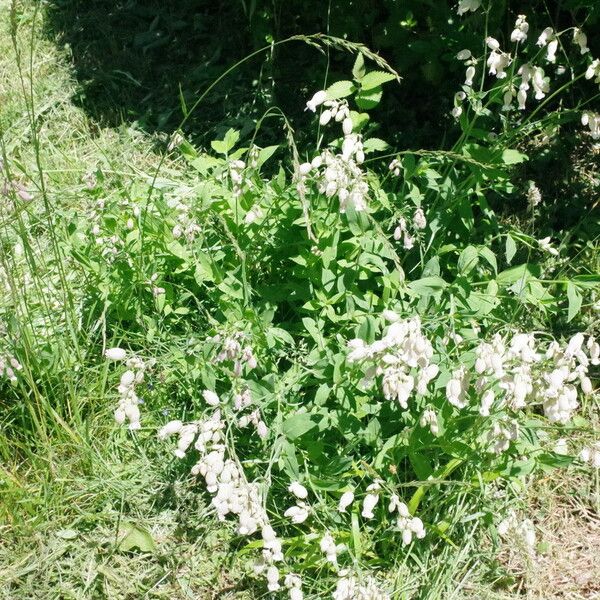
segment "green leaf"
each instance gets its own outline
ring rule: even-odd
[[[487,261],[493,269],[496,274],[497,272],[497,261],[496,256],[490,248],[486,247],[482,247],[478,249],[479,255]]]
[[[326,89],[328,100],[335,100],[349,96],[355,92],[356,88],[352,81],[344,80],[333,83],[327,90]]]
[[[363,54],[359,52],[356,58],[352,71],[353,76],[356,81],[360,82],[364,76],[366,71]]]
[[[502,162],[507,165],[518,164],[528,160],[528,156],[514,149],[505,149],[502,153]]]
[[[231,149],[232,149],[239,140],[240,134],[233,129],[229,129],[226,133],[223,140],[217,140],[211,141],[211,146],[217,153],[222,154],[228,154]]]
[[[505,244],[505,254],[507,263],[510,264],[517,251],[517,247],[515,242],[511,235],[507,233]]]
[[[279,438],[281,446],[281,452],[279,462],[280,467],[288,476],[292,480],[299,480],[299,466],[296,454],[295,446],[283,438]]]
[[[366,91],[362,91],[356,96],[355,101],[358,107],[362,110],[368,110],[376,107],[379,103],[381,99],[382,95],[382,89],[379,87]]]
[[[303,317],[302,321],[305,328],[311,336],[317,343],[320,348],[324,347],[323,346],[323,336],[316,322],[312,318],[308,317]]]
[[[418,280],[413,281],[408,284],[408,287],[418,295],[430,295],[435,292],[443,289],[448,286],[448,283],[444,281],[441,277],[433,276],[428,277],[424,277]]]
[[[118,549],[125,552],[130,551],[136,548],[142,552],[150,553],[156,549],[156,545],[150,533],[143,527],[127,522],[123,522],[119,532],[120,536],[120,540],[118,543]]]
[[[167,244],[166,249],[174,256],[184,261],[188,261],[190,257],[187,251],[184,246],[174,239],[173,241]]]
[[[396,79],[395,75],[387,72],[381,71],[373,71],[366,74],[361,81],[361,89],[366,91],[367,90],[371,90],[380,87],[382,84]]]
[[[365,154],[377,151],[384,151],[390,147],[384,140],[377,138],[368,138],[363,144],[363,149]]]
[[[505,270],[498,274],[496,281],[501,286],[506,286],[520,281],[524,282],[536,276],[539,272],[539,268],[537,265],[527,264],[522,264]]]
[[[307,413],[298,413],[287,418],[283,423],[283,432],[290,441],[298,438],[317,426],[316,422],[312,420],[311,415]]]
[[[578,314],[581,308],[582,302],[582,296],[578,291],[576,286],[572,283],[568,281],[567,286],[568,312],[567,321],[568,322],[572,321],[574,317]]]
[[[257,161],[257,167],[260,168],[276,151],[279,147],[277,144],[272,146],[268,146],[260,150]]]
[[[479,258],[479,254],[477,250],[474,246],[467,246],[461,253],[458,260],[458,269],[461,274],[465,275],[475,268],[478,262]]]

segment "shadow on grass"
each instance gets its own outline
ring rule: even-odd
[[[172,130],[182,118],[182,102],[192,103],[195,96],[224,71],[224,65],[232,64],[252,50],[251,21],[242,9],[241,3],[224,0],[217,2],[183,0],[178,2],[121,0],[53,0],[47,4],[45,22],[46,34],[60,44],[68,47],[72,56],[75,74],[80,86],[76,101],[101,126],[115,126],[125,122],[137,121],[140,127],[148,131]],[[212,122],[226,117],[237,87],[245,83],[238,80],[213,96],[195,118],[206,123],[208,111]],[[259,93],[255,86],[252,95]]]
[[[397,23],[408,9],[387,0],[355,0],[350,11],[343,0],[330,2],[291,0],[178,0],[48,0],[45,19],[46,35],[58,44],[68,46],[80,89],[75,100],[99,126],[113,126],[135,121],[145,131],[173,131],[182,120],[182,105],[190,106],[207,87],[230,66],[273,39],[280,40],[293,35],[321,32],[363,43],[401,70],[407,84],[387,87],[382,105],[372,114],[372,123],[383,123],[403,141],[410,140],[412,146],[437,147],[443,138],[452,95],[440,102],[439,84],[442,68],[434,65],[424,80],[420,69],[413,68],[430,41],[435,54],[440,43],[437,28],[444,26],[452,4],[440,3],[435,13],[435,25],[429,25],[429,11],[421,1],[412,0],[409,7],[425,12],[418,29],[398,28]],[[322,87],[326,73],[329,81],[349,78],[354,56],[334,49],[327,55],[302,42],[282,45],[249,61],[231,74],[212,91],[188,123],[187,130],[201,136],[232,126],[251,129],[269,106],[278,106],[293,120],[301,137],[310,117],[303,112],[305,97]],[[264,140],[281,139],[280,126],[270,134],[268,123]],[[420,40],[417,53],[404,51],[412,41]]]

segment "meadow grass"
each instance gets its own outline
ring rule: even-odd
[[[80,277],[75,264],[64,254],[63,241],[70,231],[59,216],[73,211],[85,214],[92,202],[85,180],[100,167],[106,177],[101,190],[106,197],[122,199],[147,195],[161,157],[162,138],[143,133],[133,124],[112,128],[99,128],[72,101],[76,88],[66,52],[41,36],[43,9],[24,2],[12,25],[7,4],[0,4],[0,130],[3,156],[19,167],[15,176],[31,190],[37,206],[33,221],[2,210],[2,242],[22,237],[23,257],[2,253],[13,294],[10,314],[24,338],[33,319],[47,319],[46,326],[61,328],[42,360],[48,361],[55,376],[36,380],[29,368],[31,390],[19,404],[12,395],[0,400],[0,599],[166,598],[172,599],[258,598],[266,594],[247,577],[247,557],[230,539],[231,525],[217,523],[208,507],[208,499],[156,442],[139,442],[138,437],[115,426],[112,415],[114,399],[106,366],[98,360],[98,349],[106,342],[103,316],[83,324],[72,305],[68,287]],[[496,558],[465,502],[457,501],[456,518],[464,523],[467,534],[459,546],[444,544],[425,558],[418,574],[400,562],[392,576],[403,591],[399,598],[439,599],[584,598],[598,592],[599,577],[593,558],[600,547],[598,527],[598,481],[576,475],[534,483],[521,491],[522,503],[534,508],[547,529],[549,545],[538,564],[515,548]],[[167,160],[160,171],[161,181],[186,181],[184,163]],[[153,409],[168,399],[154,398],[142,434],[161,424],[162,412]],[[561,554],[565,538],[570,539],[571,558],[557,574],[555,561],[543,558]],[[61,284],[49,293],[46,274],[58,268]],[[577,560],[581,571],[592,576],[571,579],[564,571]],[[123,543],[137,534],[142,550]],[[28,300],[34,297],[43,305],[34,311]],[[586,547],[577,549],[578,536],[586,536]],[[323,594],[316,584],[310,596],[317,598]],[[556,584],[560,576],[570,579],[563,587]]]

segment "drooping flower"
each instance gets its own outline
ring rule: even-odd
[[[583,113],[581,121],[584,126],[588,126],[592,140],[600,139],[600,113],[596,113],[587,111]]]
[[[518,15],[515,23],[515,27],[511,34],[511,41],[521,43],[526,41],[529,28],[529,24],[527,23],[525,15]]]
[[[481,6],[482,0],[459,0],[457,11],[458,15],[461,16],[468,12],[474,12]]]
[[[587,36],[580,28],[575,28],[573,32],[573,40],[580,48],[580,53],[581,55],[585,54],[589,52],[589,48],[587,46]]]
[[[306,499],[308,495],[308,491],[303,485],[296,481],[293,481],[288,487],[288,491],[300,499]]]
[[[559,251],[551,245],[550,240],[551,242],[551,237],[549,236],[538,240],[539,247],[543,250],[554,256],[559,256]]]
[[[597,83],[600,83],[600,59],[595,59],[590,64],[587,69],[585,74],[585,78],[589,80],[589,79],[596,78],[593,80]]]
[[[125,359],[127,355],[126,351],[124,349],[117,347],[106,349],[105,353],[105,357],[110,360],[115,361],[121,361]]]
[[[338,504],[338,512],[346,512],[346,508],[351,505],[354,499],[354,491],[345,491],[341,497]]]
[[[220,404],[220,400],[218,396],[214,391],[208,390],[204,390],[202,393],[204,399],[208,405],[213,406],[217,406]]]
[[[317,107],[323,103],[327,98],[327,93],[321,89],[320,91],[316,92],[313,96],[306,104],[307,109],[312,112],[316,112]]]

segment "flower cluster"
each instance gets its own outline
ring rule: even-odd
[[[545,73],[543,68],[529,63],[523,63],[516,72],[520,78],[517,90],[511,81],[503,90],[503,104],[501,110],[505,112],[512,109],[512,101],[516,97],[519,110],[525,110],[528,92],[532,87],[536,100],[542,100],[550,90],[550,79]],[[477,61],[469,49],[463,49],[455,56],[467,66],[463,90],[456,93],[454,97],[454,106],[450,114],[457,120],[463,112],[462,103],[468,97],[476,109],[481,109],[480,99],[471,93],[475,74]],[[489,73],[499,79],[506,79],[507,69],[513,62],[512,55],[501,50],[499,41],[491,36],[484,39],[490,51],[487,61]],[[559,35],[550,27],[546,27],[539,36],[536,43],[539,47],[544,48],[546,53],[545,57],[548,63],[555,65],[559,46]],[[526,15],[518,15],[510,39],[513,43],[522,44],[527,41],[529,26]],[[577,45],[581,55],[589,53],[586,34],[580,28],[573,28],[573,43]],[[600,59],[596,59],[589,64],[585,73],[585,77],[600,83]],[[459,3],[459,15],[479,8],[480,2],[467,0]],[[557,74],[564,72],[564,66],[556,69]],[[588,117],[584,124],[593,123]]]
[[[192,445],[199,455],[199,459],[192,468],[192,474],[203,476],[207,491],[213,495],[211,502],[216,511],[219,520],[224,520],[230,514],[236,515],[238,520],[238,535],[251,536],[260,530],[263,542],[262,556],[256,561],[254,569],[256,574],[264,573],[269,591],[274,592],[281,588],[279,570],[275,564],[284,560],[281,542],[269,522],[258,485],[247,481],[242,468],[229,456],[224,437],[225,422],[222,418],[221,412],[218,408],[211,416],[203,420],[186,423],[179,421],[171,421],[159,430],[158,437],[163,440],[173,435],[178,435],[177,447],[174,452],[177,457],[184,458]],[[291,600],[302,600],[301,581],[297,575],[287,575],[285,581]],[[207,400],[213,400],[212,396],[213,392],[203,394]]]
[[[588,111],[583,113],[581,120],[582,124],[589,128],[592,139],[596,140],[600,139],[600,113],[590,112]]]
[[[552,422],[564,424],[569,421],[573,412],[578,406],[576,384],[585,395],[592,392],[592,384],[587,374],[589,365],[600,365],[600,345],[590,336],[584,346],[585,338],[581,332],[573,336],[565,347],[561,347],[556,341],[551,342],[545,353],[540,352],[533,334],[515,333],[508,345],[498,333],[490,342],[481,342],[476,350],[475,372],[479,375],[474,387],[481,396],[480,414],[487,416],[494,405],[500,408],[505,406],[514,411],[525,408],[528,400],[540,402],[548,419]],[[466,392],[468,385],[466,372],[461,372],[462,378],[452,379],[453,404],[462,408],[467,404]],[[507,439],[515,439],[514,426],[504,428]],[[457,403],[460,392],[464,392],[463,400]],[[460,379],[461,388],[457,383]]]
[[[419,539],[424,539],[426,532],[422,520],[417,517],[412,517],[406,504],[400,501],[399,497],[394,494],[391,498],[388,508],[389,513],[398,512],[397,523],[397,527],[401,532],[404,545],[409,545],[412,541],[414,535]]]
[[[437,365],[431,363],[433,349],[431,344],[421,331],[421,323],[418,317],[407,320],[400,320],[397,314],[392,311],[385,311],[384,315],[391,324],[382,338],[369,345],[360,339],[351,340],[348,344],[350,351],[347,361],[367,363],[368,367],[362,384],[366,387],[371,384],[376,376],[382,375],[382,385],[385,398],[389,400],[394,399],[406,410],[408,406],[408,399],[414,391],[422,395],[427,393],[427,385],[440,373]]]
[[[184,237],[189,242],[193,241],[201,229],[194,219],[190,206],[180,197],[168,198],[167,202],[172,211],[175,216],[177,221],[172,230],[173,237],[177,239]]]
[[[375,579],[371,577],[358,577],[351,575],[345,574],[338,579],[336,588],[332,595],[333,600],[390,600],[389,594],[380,589]]]
[[[515,23],[515,27],[511,34],[510,38],[512,42],[516,42],[521,43],[526,41],[529,29],[529,25],[526,20],[526,15],[518,15]]]
[[[237,197],[241,196],[244,182],[244,172],[246,165],[244,161],[240,160],[234,160],[229,162],[229,176],[231,180],[232,184],[233,194]]]
[[[228,361],[233,362],[233,370],[236,377],[241,376],[244,365],[250,370],[257,368],[257,360],[250,345],[246,343],[248,335],[242,331],[238,331],[226,336],[219,334],[212,337],[210,341],[216,344],[220,344],[221,348],[215,359],[215,363],[222,363]]]
[[[7,356],[0,356],[0,376],[5,377],[14,384],[17,380],[16,372],[22,370],[22,366],[16,358]]]
[[[579,455],[579,457],[583,462],[588,464],[595,469],[600,469],[600,442],[596,442],[589,447],[587,447],[582,449]]]
[[[365,180],[364,174],[360,167],[365,158],[361,135],[353,133],[353,124],[346,101],[327,100],[327,92],[319,91],[307,103],[307,108],[314,112],[322,103],[326,108],[320,116],[320,123],[324,125],[332,121],[341,122],[344,136],[339,154],[335,154],[329,150],[325,150],[310,162],[302,163],[299,167],[300,186],[304,187],[307,179],[312,176],[318,183],[320,192],[330,198],[338,196],[340,212],[345,212],[349,204],[357,211],[365,211],[367,204],[368,185]]]
[[[504,538],[512,538],[521,541],[530,552],[534,550],[536,542],[536,536],[534,524],[530,519],[519,520],[514,511],[510,511],[507,517],[500,522],[497,529],[499,535]]]
[[[127,369],[121,376],[118,388],[119,398],[118,406],[114,413],[115,419],[118,424],[123,424],[129,420],[129,430],[136,430],[141,428],[140,421],[140,415],[139,404],[143,403],[136,393],[136,386],[140,385],[144,380],[145,371],[152,366],[152,361],[146,362],[136,356],[131,356],[129,359],[125,350],[121,348],[116,347],[105,350],[105,357],[110,360],[119,362],[124,361]]]

